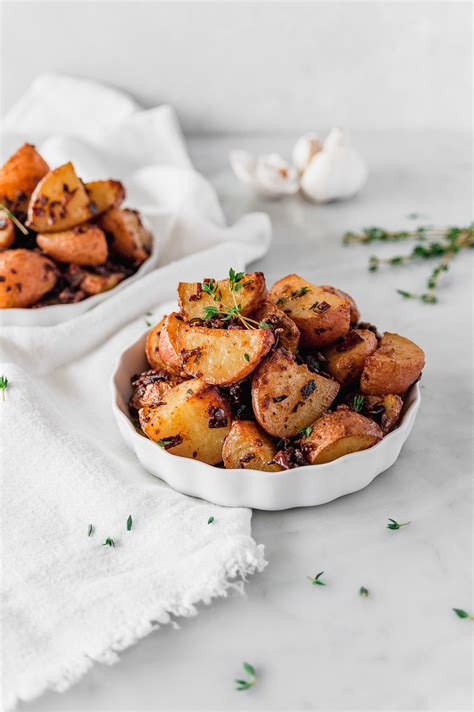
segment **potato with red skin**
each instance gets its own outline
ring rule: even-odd
[[[382,406],[384,411],[380,417],[380,426],[384,435],[385,435],[392,431],[397,425],[399,421],[403,407],[403,400],[399,395],[389,394],[385,396],[364,396],[364,408],[370,409],[378,406]]]
[[[365,395],[386,395],[390,394],[401,395],[418,379],[425,364],[424,351],[410,340],[395,333],[385,332],[376,351],[367,358],[361,377],[360,384],[361,393]]]
[[[85,222],[93,217],[93,212],[89,198],[82,182],[77,175],[72,163],[68,162],[49,172],[39,181],[34,190],[28,206],[28,217],[26,226],[37,232],[62,232],[70,229]]]
[[[357,324],[360,319],[360,313],[356,303],[354,299],[347,293],[341,290],[330,285],[321,285],[321,289],[336,295],[343,299],[347,300],[350,305],[350,324]]]
[[[279,347],[268,356],[255,373],[252,383],[252,404],[254,413],[258,423],[268,433],[279,438],[296,436],[300,430],[313,422],[327,410],[334,400],[339,390],[339,383],[313,372],[304,364],[299,364],[291,353]]]
[[[0,308],[19,308],[30,307],[37,302],[54,287],[58,278],[58,270],[51,260],[35,252],[25,249],[15,249],[0,252]]]
[[[108,254],[108,247],[104,232],[97,225],[85,224],[64,232],[46,233],[38,233],[36,240],[37,244],[43,252],[55,260],[66,263],[70,263],[85,266],[92,266],[104,264],[107,260]]]
[[[183,360],[178,343],[178,338],[179,330],[183,327],[184,323],[181,316],[174,312],[165,317],[159,329],[157,329],[158,333],[153,338],[158,338],[158,353],[159,357],[167,369],[178,374],[183,373]]]
[[[31,144],[25,143],[7,160],[0,170],[0,201],[21,219],[25,218],[30,198],[37,184],[49,172],[49,166]]]
[[[280,309],[275,304],[270,301],[266,300],[254,315],[255,320],[267,323],[270,327],[272,331],[278,338],[278,344],[287,350],[294,354],[297,352],[300,338],[300,333],[298,328],[294,322]]]
[[[98,180],[89,182],[84,184],[86,191],[93,206],[93,211],[96,216],[104,212],[112,207],[117,207],[122,203],[125,198],[125,190],[123,184],[119,181],[108,179],[110,180]]]
[[[13,243],[15,239],[15,227],[11,219],[7,216],[5,212],[0,211],[0,250],[4,250],[9,248]]]
[[[110,290],[117,286],[126,276],[120,272],[114,272],[107,275],[101,275],[90,272],[86,272],[80,283],[81,289],[89,296],[93,296]]]
[[[178,329],[177,342],[177,347],[183,362],[183,369],[189,375],[195,377],[201,377],[208,383],[224,386],[231,385],[249,376],[270,350],[275,341],[272,332],[266,329],[218,329],[187,325],[183,323]]]
[[[351,310],[348,300],[318,286],[314,285],[294,273],[281,279],[274,284],[269,292],[268,298],[273,302],[293,320],[301,333],[301,346],[318,349],[332,344],[349,330]]]
[[[184,318],[188,321],[192,319],[203,319],[205,315],[205,308],[212,306],[218,309],[234,307],[234,297],[240,309],[240,313],[244,316],[250,316],[261,304],[266,290],[265,279],[262,272],[245,274],[236,284],[236,291],[230,292],[230,278],[219,280],[208,280],[208,284],[213,288],[216,300],[202,289],[204,282],[179,282],[178,287],[178,295],[179,305]]]
[[[137,211],[129,209],[124,209],[113,207],[104,212],[98,219],[98,224],[111,239],[110,249],[123,258],[137,265],[143,263],[149,256],[151,252],[152,236],[150,232],[143,224]]]
[[[159,341],[161,330],[166,318],[166,314],[159,322],[148,331],[145,347],[145,352],[147,360],[151,368],[157,371],[168,370],[159,353]]]
[[[360,451],[371,447],[381,440],[383,436],[382,430],[374,421],[345,407],[341,407],[335,411],[328,413],[313,423],[310,434],[300,440],[300,447],[306,459],[309,464],[321,464],[330,462],[349,453]]]
[[[283,470],[280,466],[272,461],[277,451],[274,443],[262,429],[254,421],[235,420],[232,424],[231,430],[224,443],[222,454],[225,469],[247,469],[271,472],[277,472]]]
[[[378,344],[376,336],[370,330],[356,329],[351,329],[343,338],[341,342],[337,342],[322,352],[326,360],[324,366],[325,370],[337,380],[342,385],[347,385],[359,379],[364,367],[366,359],[377,349]]]
[[[224,441],[230,431],[231,423],[231,412],[227,401],[215,386],[206,383],[201,379],[193,379],[179,384],[166,393],[164,402],[158,406],[145,406],[139,410],[140,426],[145,434],[171,454],[202,461],[208,464],[215,465],[221,462]]]

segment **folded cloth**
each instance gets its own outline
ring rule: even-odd
[[[238,270],[267,251],[271,237],[268,217],[258,214],[245,216],[231,227],[227,227],[213,188],[191,166],[174,113],[168,106],[143,112],[128,96],[83,80],[47,76],[39,79],[6,118],[3,146],[11,151],[25,139],[37,143],[53,166],[73,158],[82,177],[118,177],[126,182],[132,204],[151,218],[163,211],[169,217],[167,235],[160,235],[159,267],[79,316],[53,326],[6,326],[0,332],[1,373],[9,379],[4,401],[0,400],[3,496],[2,540],[3,548],[2,604],[3,642],[3,692],[5,709],[13,708],[19,700],[31,700],[50,687],[61,692],[78,680],[95,661],[115,663],[119,652],[173,617],[194,615],[200,602],[208,603],[265,565],[263,551],[250,536],[250,510],[221,508],[179,494],[145,472],[121,440],[111,414],[109,380],[118,354],[146,329],[145,315],[175,296],[177,281],[224,275],[230,266]]]

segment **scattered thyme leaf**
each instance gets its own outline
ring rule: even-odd
[[[364,405],[364,400],[365,402],[364,396],[358,394],[354,396],[352,403],[352,410],[356,412],[360,412],[362,409]]]
[[[250,357],[249,354],[245,353],[243,355],[244,360],[248,363],[250,361]]]
[[[107,537],[104,542],[103,545],[104,546],[114,547],[115,549],[115,543],[113,539],[109,537]]]
[[[309,291],[309,287],[305,286],[303,286],[298,290],[294,292],[293,291],[291,296],[295,298],[298,298],[304,295]]]
[[[2,391],[2,400],[5,401],[5,392],[8,386],[9,381],[7,377],[1,374],[0,379],[0,388]]]
[[[307,577],[311,582],[313,585],[317,585],[324,586],[327,584],[319,578],[323,575],[324,571],[322,571],[313,577]]]
[[[214,516],[210,516],[208,519],[207,523],[208,525],[213,523],[215,520]]]
[[[463,609],[454,608],[452,609],[459,618],[464,619],[469,619],[474,620],[474,616],[471,615]]]
[[[94,528],[92,524],[89,524],[88,529],[88,537],[91,537],[94,531]]]
[[[250,689],[256,682],[256,672],[254,666],[249,663],[243,662],[243,667],[248,676],[248,680],[240,679],[236,679],[235,682],[237,686],[236,688],[238,691]]]
[[[388,521],[387,528],[391,530],[397,530],[404,526],[408,526],[411,522],[399,523],[395,520],[389,517]]]
[[[127,519],[126,525],[127,531],[131,531],[133,524],[132,515],[129,515]]]
[[[264,321],[260,321],[258,325],[258,328],[263,329],[267,329],[267,330],[271,329],[271,327],[268,323]]]
[[[301,429],[300,429],[298,434],[300,434],[304,437],[309,437],[311,434],[313,430],[313,426],[311,425],[308,426]]]
[[[359,590],[359,595],[362,597],[367,597],[369,594],[369,592],[367,588],[363,586],[361,586]]]

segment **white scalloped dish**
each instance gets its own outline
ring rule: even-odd
[[[113,410],[118,427],[125,442],[148,472],[163,480],[176,490],[188,495],[195,496],[223,506],[239,506],[265,510],[282,510],[296,507],[320,505],[364,488],[378,475],[394,464],[412,429],[421,401],[419,385],[415,383],[409,390],[405,399],[403,411],[398,427],[369,449],[349,454],[326,464],[310,465],[280,472],[265,472],[247,469],[224,469],[193,460],[170,454],[136,430],[129,416],[128,401],[131,393],[130,378],[148,368],[144,351],[146,337],[145,333],[121,355],[112,378]]]

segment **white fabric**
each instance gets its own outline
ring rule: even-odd
[[[264,568],[263,550],[250,537],[250,510],[225,509],[178,494],[145,472],[120,439],[110,409],[109,380],[118,354],[146,328],[145,313],[174,298],[177,281],[224,275],[231,265],[237,270],[266,252],[270,241],[270,224],[265,214],[248,215],[227,228],[212,186],[192,169],[173,110],[166,106],[144,112],[126,96],[93,83],[75,79],[47,76],[37,81],[5,119],[2,149],[7,153],[25,140],[36,142],[53,166],[72,158],[84,177],[113,177],[126,181],[130,205],[144,211],[153,222],[153,214],[166,213],[169,218],[167,235],[161,235],[161,266],[83,315],[53,327],[2,327],[0,372],[9,378],[4,402],[0,401],[3,496],[3,688],[5,709],[12,708],[18,700],[30,700],[48,688],[64,690],[80,678],[95,661],[114,663],[120,651],[174,616],[194,615],[197,604],[225,594],[232,581]],[[117,547],[102,546],[106,537],[113,537]],[[133,530],[126,531],[127,515],[132,514]],[[88,538],[88,524],[94,524],[94,534]]]

